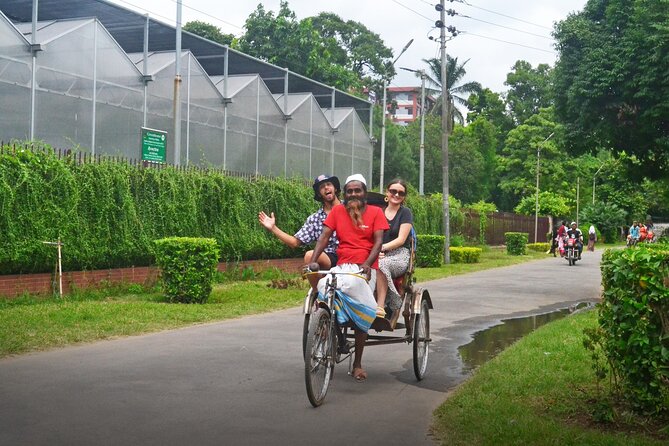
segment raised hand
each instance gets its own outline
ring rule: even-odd
[[[265,227],[266,229],[270,231],[274,228],[275,224],[275,216],[273,212],[271,212],[270,216],[269,216],[263,212],[265,211],[260,211],[258,215],[258,219],[261,225]]]

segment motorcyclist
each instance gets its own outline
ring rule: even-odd
[[[578,250],[578,259],[580,261],[583,248],[583,239],[582,230],[578,229],[575,221],[572,221],[570,227],[570,228],[567,232],[567,236],[570,238],[575,238]]]

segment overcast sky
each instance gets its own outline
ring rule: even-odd
[[[506,91],[504,84],[507,74],[518,59],[527,60],[534,68],[540,63],[554,64],[556,57],[551,36],[552,24],[567,17],[569,13],[581,11],[588,0],[458,0],[451,2],[446,0],[446,9],[456,10],[457,16],[446,16],[446,25],[453,25],[460,33],[447,43],[447,53],[461,62],[467,60],[465,81],[476,81],[496,92]],[[411,38],[415,40],[395,65],[415,69],[427,68],[421,59],[439,57],[439,44],[428,37],[439,38],[439,30],[433,26],[440,14],[433,7],[439,1],[415,0],[289,0],[289,6],[299,20],[323,12],[333,12],[345,20],[358,21],[379,35],[396,56]],[[216,0],[182,0],[182,24],[194,20],[201,20],[219,27],[222,32],[242,35],[245,21],[261,2],[267,11],[278,12],[280,0]],[[110,0],[125,7],[149,13],[153,18],[174,25],[176,18],[176,0]],[[411,86],[420,84],[413,74],[399,69],[398,74],[390,83],[395,86]]]

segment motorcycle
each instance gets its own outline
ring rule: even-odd
[[[579,258],[578,241],[576,237],[573,234],[571,237],[567,237],[566,242],[565,258],[566,258],[570,266],[574,265]]]

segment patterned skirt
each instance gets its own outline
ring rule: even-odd
[[[393,282],[393,278],[401,277],[408,269],[410,257],[410,250],[405,247],[400,247],[393,250],[386,252],[384,257],[379,260],[379,271],[385,275],[388,283],[388,290],[386,300],[387,304],[392,311],[400,308],[402,303],[402,299]]]

